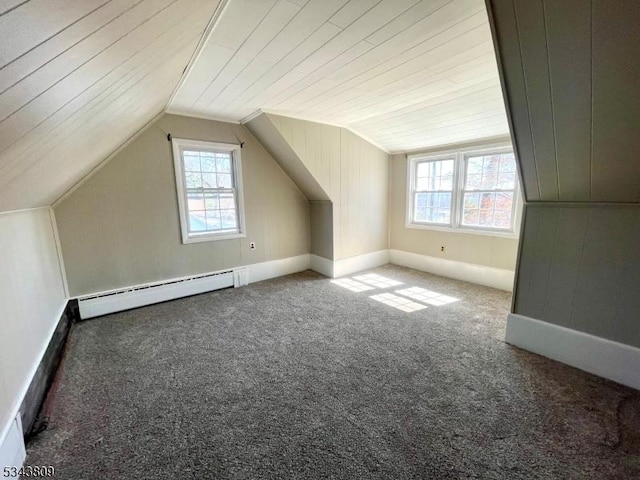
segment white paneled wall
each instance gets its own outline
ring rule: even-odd
[[[333,259],[337,260],[388,249],[387,201],[388,197],[389,156],[383,151],[346,129],[333,126],[270,114],[264,114],[248,124],[258,134],[280,136],[295,154],[300,165],[305,169],[306,175],[312,177],[326,193],[333,204],[332,213],[322,212],[323,220],[313,220],[326,225],[327,220],[332,220],[333,234],[325,236],[327,228],[314,232],[315,240],[333,238],[333,245],[320,247],[314,244],[314,254],[326,255],[330,250]],[[267,130],[264,125],[254,128],[265,116],[272,128]],[[316,207],[312,212],[320,213]]]
[[[50,208],[0,214],[0,303],[2,310],[0,327],[0,444],[8,425],[15,415],[37,366],[56,326],[66,302],[64,285]]]

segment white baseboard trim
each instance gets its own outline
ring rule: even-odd
[[[426,272],[455,279],[469,282],[507,291],[512,291],[514,280],[514,271],[450,260],[403,251],[391,249],[389,252],[389,263],[407,267]]]
[[[378,251],[350,257],[337,260],[333,262],[333,278],[336,278],[365,270],[374,268],[388,264],[390,258],[388,249]]]
[[[389,263],[389,250],[378,251],[337,260],[331,260],[312,254],[310,256],[310,268],[315,271],[330,278],[336,278],[358,272],[378,267]]]
[[[314,271],[323,275],[332,279],[334,275],[334,261],[312,254],[310,256],[310,268]]]
[[[532,352],[631,387],[640,390],[640,349],[599,337],[517,314],[510,313],[508,317],[506,335],[506,342],[510,344]]]
[[[0,467],[3,472],[5,467],[14,467],[18,468],[22,467],[26,458],[26,451],[24,441],[20,417],[19,415],[11,421],[6,435],[0,445]]]
[[[249,283],[252,283],[304,271],[310,268],[310,254],[304,254],[298,256],[252,264],[247,266],[249,272],[248,279]]]

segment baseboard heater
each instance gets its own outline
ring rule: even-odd
[[[229,287],[245,285],[247,281],[247,272],[245,268],[204,274],[142,285],[86,296],[78,299],[80,315],[81,319],[86,319],[184,297]]]

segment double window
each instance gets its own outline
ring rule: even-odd
[[[236,238],[245,236],[242,188],[240,145],[196,141],[180,139],[172,139],[178,198],[183,243],[189,243],[220,239]]]
[[[448,152],[434,155],[417,155],[409,156],[409,176],[407,226],[441,227],[513,234],[515,230],[518,199],[518,179],[514,153],[509,147]]]

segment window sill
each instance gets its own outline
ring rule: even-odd
[[[207,242],[211,241],[226,240],[241,238],[245,238],[247,234],[243,233],[227,233],[225,234],[209,234],[193,235],[183,239],[182,243],[187,244]]]
[[[486,236],[491,236],[500,238],[517,239],[518,235],[514,232],[504,232],[500,231],[476,229],[444,226],[424,224],[405,223],[405,228],[413,229],[442,231],[444,232],[466,234]]]

